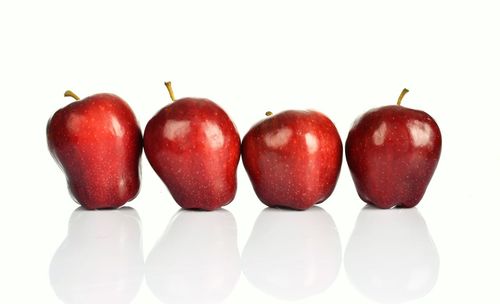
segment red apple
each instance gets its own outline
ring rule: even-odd
[[[262,202],[271,207],[283,207],[300,210],[306,209],[327,199],[333,191],[339,175],[342,161],[342,143],[336,128],[330,119],[321,113],[314,111],[302,111],[290,110],[269,117],[261,121],[252,127],[244,137],[242,147],[242,157],[243,163],[257,195]]]
[[[147,158],[153,168],[167,187],[176,202],[182,207],[188,209],[214,210],[230,203],[234,198],[236,191],[236,171],[240,154],[240,138],[234,124],[224,110],[215,103],[207,99],[199,98],[186,98],[175,100],[170,83],[166,83],[167,87],[174,102],[161,109],[147,124],[144,134],[144,147]]]
[[[432,117],[425,112],[404,107],[400,105],[402,98],[409,91],[404,89],[400,96],[397,105],[380,107],[369,111],[357,119],[350,131],[346,143],[346,158],[359,196],[364,201],[380,208],[391,208],[395,206],[399,207],[410,208],[418,204],[423,196],[437,166],[441,151],[441,135],[439,127]]]
[[[66,174],[69,189],[75,201],[88,209],[117,208],[136,197],[140,186],[140,174],[139,163],[142,150],[142,138],[140,129],[134,114],[128,104],[118,96],[111,94],[97,94],[81,100],[71,91],[66,91],[65,96],[75,97],[76,101],[57,111],[48,122],[47,129],[47,139],[50,152]]]

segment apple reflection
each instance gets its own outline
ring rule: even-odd
[[[369,298],[382,303],[400,303],[421,298],[431,291],[437,280],[439,268],[439,255],[436,247],[427,228],[425,220],[420,214],[417,208],[383,210],[366,205],[360,212],[353,232],[346,249],[345,256],[345,269],[351,283],[363,294]]]
[[[164,303],[218,303],[223,301],[233,290],[238,280],[241,271],[240,262],[240,257],[237,244],[237,233],[235,220],[231,212],[223,209],[207,212],[181,210],[172,218],[163,235],[153,249],[146,261],[146,281],[153,294]]]
[[[144,262],[142,250],[141,223],[139,215],[133,208],[125,207],[115,210],[99,210],[89,211],[79,207],[72,213],[69,223],[68,235],[55,254],[50,265],[50,282],[57,296],[65,303],[130,303],[135,297],[141,285],[144,274]]]
[[[305,211],[265,208],[257,219],[250,237],[242,255],[243,271],[248,280],[255,286],[266,293],[280,299],[289,300],[302,299],[319,293],[327,289],[336,279],[341,263],[341,248],[339,235],[334,222],[330,215],[321,208],[316,206]]]

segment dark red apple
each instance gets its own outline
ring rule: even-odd
[[[409,91],[404,89],[399,98],[397,105],[380,107],[369,111],[357,119],[350,131],[346,143],[346,158],[359,196],[364,201],[380,208],[387,208],[398,207],[411,208],[418,204],[423,196],[437,166],[441,151],[441,135],[439,127],[432,117],[425,112],[404,107],[400,105],[402,98]]]
[[[140,129],[134,114],[128,104],[118,96],[111,94],[97,94],[81,100],[70,91],[66,91],[65,96],[73,96],[76,101],[57,111],[47,123],[47,139],[50,152],[66,174],[69,189],[75,201],[88,209],[117,208],[136,197],[140,186],[140,172],[139,163],[142,150],[142,138]]]
[[[262,202],[271,207],[283,207],[300,210],[306,209],[327,199],[333,191],[339,175],[342,161],[342,143],[336,128],[330,119],[321,113],[314,111],[302,111],[290,110],[269,117],[261,121],[252,127],[244,137],[242,147],[242,157],[243,163],[257,195]]]
[[[182,207],[188,209],[214,210],[230,203],[234,198],[236,191],[236,171],[240,154],[240,138],[234,124],[222,108],[212,101],[201,98],[183,98],[175,101],[170,84],[166,83],[167,87],[174,102],[161,109],[147,124],[144,134],[144,147],[147,158],[153,168],[167,187],[176,202]]]

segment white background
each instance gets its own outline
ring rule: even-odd
[[[303,1],[21,1],[0,2],[0,33],[1,171],[2,207],[0,215],[0,303],[84,302],[95,296],[105,302],[170,303],[183,298],[199,303],[222,300],[228,303],[285,303],[293,299],[295,303],[394,302],[415,299],[422,303],[463,302],[498,303],[500,207],[497,195],[500,169],[498,126],[500,47],[498,35],[500,7],[497,0],[457,1],[403,0]],[[172,80],[177,97],[194,96],[211,98],[223,107],[236,123],[241,136],[268,111],[314,108],[327,114],[335,123],[344,141],[354,119],[370,108],[394,103],[403,87],[411,89],[403,104],[429,112],[439,124],[444,138],[441,160],[426,194],[418,207],[407,212],[363,210],[364,205],[357,195],[345,162],[335,192],[320,208],[300,213],[266,211],[255,195],[241,163],[238,170],[239,183],[236,199],[224,211],[211,214],[183,212],[168,226],[179,208],[143,156],[142,188],[138,197],[128,205],[136,211],[77,213],[70,219],[77,206],[68,195],[64,176],[46,150],[45,122],[56,110],[71,101],[61,96],[69,88],[82,97],[101,92],[113,92],[131,104],[142,127],[169,99],[163,84],[164,80]],[[376,267],[366,267],[373,256],[378,258]]]

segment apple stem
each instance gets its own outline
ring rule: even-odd
[[[164,83],[167,88],[169,94],[172,101],[172,102],[175,101],[175,96],[173,91],[172,86],[170,81]]]
[[[75,99],[77,101],[81,99],[75,94],[75,93],[70,90],[67,90],[66,92],[65,90],[64,97],[71,97]]]
[[[270,111],[268,111],[264,114],[269,117],[270,116],[274,114]]]
[[[397,105],[400,106],[403,98],[404,98],[404,97],[409,91],[408,89],[404,88],[401,93],[397,101]]]

